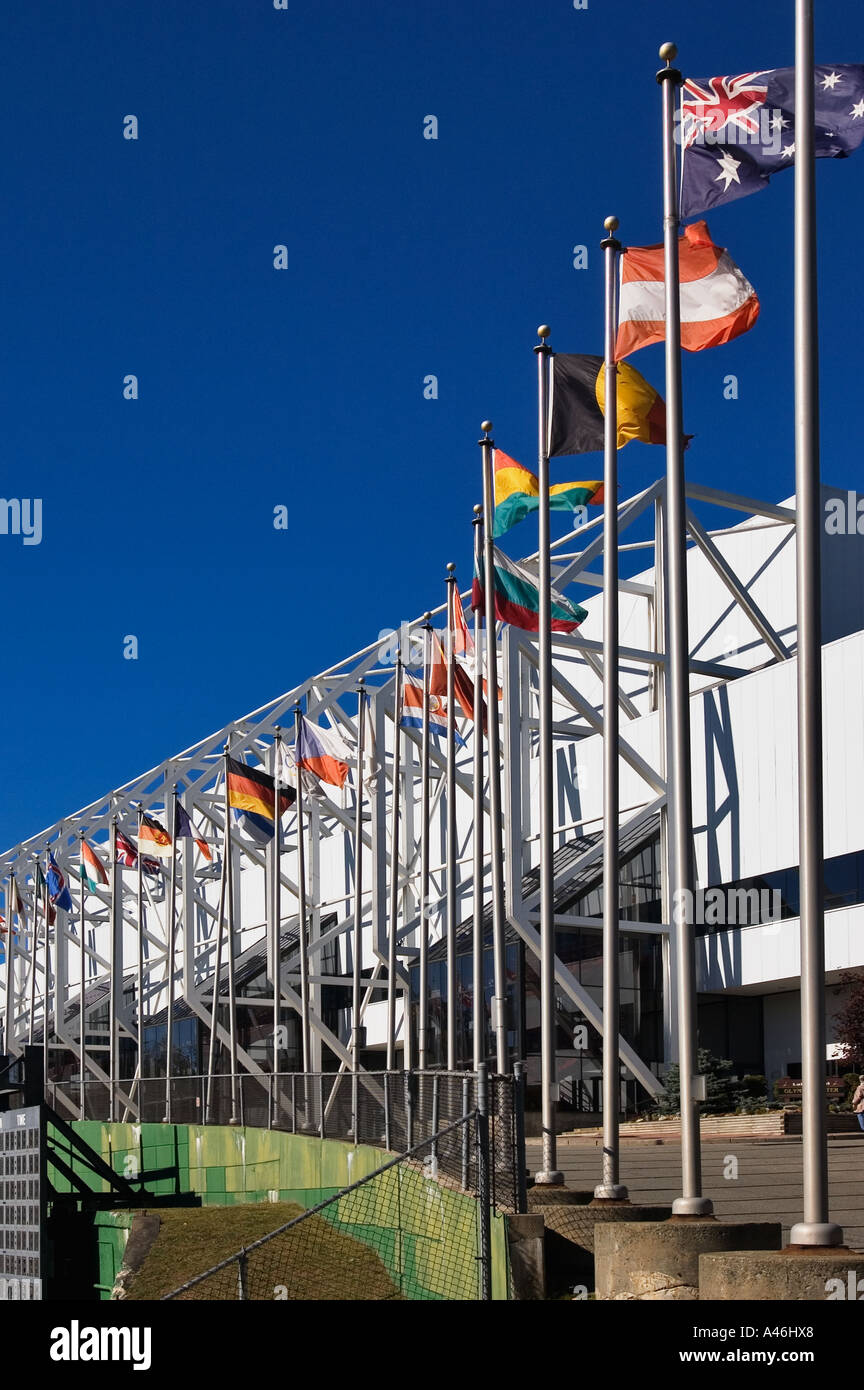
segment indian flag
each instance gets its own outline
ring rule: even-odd
[[[539,586],[537,580],[528,569],[512,560],[494,546],[495,618],[528,631],[539,631]],[[568,634],[575,630],[587,615],[587,610],[569,600],[551,586],[551,630]],[[482,577],[475,568],[472,597],[473,606],[485,609],[485,596]]]
[[[493,535],[497,539],[539,506],[539,485],[537,476],[497,448],[494,456],[495,505]],[[549,488],[549,505],[552,510],[574,511],[577,507],[603,503],[603,486],[601,480],[555,484]]]
[[[86,840],[82,840],[81,849],[80,878],[86,882],[91,891],[95,891],[100,885],[107,885],[108,877],[103,865]]]

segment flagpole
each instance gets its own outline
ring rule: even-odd
[[[543,1167],[534,1180],[540,1184],[555,1185],[563,1184],[563,1176],[557,1167],[556,1115],[558,1095],[556,1041],[554,882],[553,864],[554,803],[552,708],[552,666],[551,587],[548,427],[549,395],[549,362],[553,352],[546,341],[551,331],[547,324],[537,328],[541,342],[535,349],[538,367],[538,594],[540,863],[540,911],[541,1075],[542,1107]]]
[[[79,943],[80,963],[79,1041],[80,1063],[80,1119],[86,1119],[85,1108],[86,1089],[85,1085],[86,1065],[86,1009],[85,1005],[86,985],[86,910],[85,905],[87,884],[84,865],[84,831],[79,832],[79,854],[81,898],[80,903],[80,939]]]
[[[137,1001],[137,1028],[136,1033],[137,1055],[139,1114],[142,1114],[143,1050],[143,991],[144,957],[143,943],[144,939],[143,922],[144,911],[143,894],[143,854],[141,838],[143,819],[143,809],[139,804],[138,811],[137,895],[137,924],[138,930],[136,979]],[[171,1069],[166,1060],[166,1073]]]
[[[302,1055],[304,1075],[309,1073],[311,1060],[309,1002],[306,887],[305,852],[305,832],[303,816],[302,771],[298,762],[302,719],[299,700],[295,706],[295,765],[297,788],[296,806],[298,845],[298,895],[300,974]]]
[[[498,708],[497,649],[495,587],[495,560],[493,530],[494,498],[492,422],[487,420],[480,425],[485,434],[479,442],[482,452],[485,571],[485,601],[488,710],[487,724],[490,824],[490,856],[492,903],[492,932],[494,975],[494,996],[492,1000],[492,1025],[495,1039],[496,1071],[501,1076],[508,1071],[505,917],[502,832],[502,805],[500,771],[500,728]]]
[[[111,916],[109,966],[109,1047],[108,1053],[109,1071],[109,1118],[113,1122],[115,1118],[117,1070],[117,1037],[118,1021],[116,1003],[117,991],[115,985],[115,975],[118,965],[118,924],[117,920],[118,890],[122,895],[122,882],[119,876],[117,858],[117,815],[112,818],[111,833],[111,849],[112,867],[111,890]],[[122,960],[122,949],[120,955]]]
[[[170,903],[167,927],[168,963],[168,1009],[166,1023],[166,1064],[165,1123],[172,1123],[172,1086],[174,1035],[173,1019],[175,996],[176,947],[176,879],[177,857],[177,812],[178,784],[174,782],[172,790],[171,812],[169,820],[171,831]],[[184,851],[194,855],[194,839]]]
[[[459,600],[455,575],[455,566],[452,562],[447,565],[447,611],[448,615],[447,662],[446,789],[447,898],[446,906],[447,1070],[456,1071],[456,1029],[457,1025],[456,992],[457,987],[456,946],[458,871],[458,853],[456,807],[455,706],[454,640],[455,604]]]
[[[212,999],[211,1004],[211,1020],[208,1057],[208,1080],[205,1109],[205,1123],[212,1123],[213,1086],[216,1057],[218,1022],[219,996],[222,956],[223,926],[228,856],[230,852],[229,837],[227,767],[226,758],[225,783],[225,818],[217,920]]]
[[[28,1045],[33,1046],[35,1007],[36,957],[38,934],[38,902],[39,894],[37,873],[34,877],[33,906],[32,915],[32,929],[30,935],[30,971]]]
[[[4,1049],[7,1054],[12,1051],[11,1043],[14,1039],[14,982],[13,917],[15,909],[15,897],[14,876],[10,872],[9,885],[6,896],[6,912],[7,922],[6,945],[5,1014]]]
[[[604,452],[603,631],[603,1111],[603,1181],[595,1187],[594,1197],[603,1200],[627,1200],[627,1187],[620,1184],[619,1114],[620,1110],[619,1034],[620,1030],[620,968],[618,867],[619,855],[619,687],[618,490],[617,367],[615,357],[617,316],[617,273],[621,244],[614,236],[619,220],[613,216],[605,218],[606,238],[601,242],[605,266],[605,351]]]
[[[484,966],[484,817],[483,794],[484,746],[483,713],[483,647],[482,606],[473,607],[474,664],[473,747],[473,885],[472,908],[472,1002],[473,1068],[476,1073],[486,1060],[486,1035]],[[481,504],[474,507],[474,572],[480,574],[484,549],[483,512]]]
[[[44,1000],[43,1021],[43,1077],[46,1089],[49,1078],[49,1065],[50,1059],[48,1039],[49,1033],[49,1020],[51,996],[50,983],[51,979],[50,934],[49,918],[50,914],[50,903],[46,863],[46,873],[44,883],[44,897],[43,901],[45,925],[44,967],[44,989],[43,996]]]
[[[843,1243],[842,1228],[830,1220],[825,1092],[825,992],[822,698],[820,442],[819,438],[817,260],[816,231],[813,0],[796,0],[794,272],[797,640],[797,704],[798,716],[802,1089],[803,1131],[803,1220],[792,1226],[789,1239],[791,1245],[835,1247]]]
[[[272,977],[274,995],[273,1006],[273,1074],[275,1079],[279,1069],[279,1035],[281,1015],[281,964],[280,941],[281,909],[281,838],[280,785],[282,748],[281,727],[277,725],[274,729],[273,777],[274,781],[274,826],[271,907],[272,918],[271,925]]]
[[[431,654],[431,614],[426,612],[423,623],[424,645],[421,764],[421,871],[420,904],[419,981],[418,1059],[419,1070],[424,1071],[427,1066],[428,1022],[429,999],[428,994],[428,954],[429,944],[428,905],[430,876],[429,833],[430,789],[429,745]]]
[[[673,1202],[673,1215],[712,1215],[713,1203],[702,1195],[699,1105],[696,1089],[697,1045],[695,942],[690,905],[693,901],[691,751],[689,715],[689,640],[686,541],[686,500],[684,462],[679,267],[679,207],[675,136],[677,96],[683,75],[670,65],[678,53],[675,44],[665,43],[659,53],[666,66],[656,76],[662,90],[663,148],[666,408],[667,412],[667,607],[668,611],[666,684],[671,737],[667,783],[669,794],[671,904],[677,951],[677,980],[681,1131],[682,1195]]]
[[[225,904],[228,950],[227,964],[229,1004],[229,1028],[231,1083],[231,1110],[229,1120],[230,1125],[238,1124],[237,1088],[238,1084],[237,1063],[237,1036],[234,923],[234,890],[227,760],[229,752],[229,744],[225,743],[223,750],[225,758],[225,841],[226,847]]]
[[[354,865],[354,921],[353,944],[352,1011],[352,1034],[351,1059],[353,1076],[352,1089],[352,1129],[354,1141],[359,1139],[358,1087],[357,1078],[360,1068],[361,1027],[360,1021],[362,967],[363,955],[362,934],[363,912],[362,908],[363,868],[362,814],[364,783],[363,768],[366,710],[365,685],[362,676],[358,681],[358,728],[356,786]]]
[[[401,778],[401,724],[403,673],[401,649],[397,648],[396,655],[394,708],[395,712],[394,732],[391,813],[392,817],[391,840],[391,866],[388,956],[387,1033],[387,1071],[394,1071],[396,1063],[396,1005],[397,939],[400,894],[399,867]],[[407,1009],[402,1028],[407,1030],[409,1023]]]

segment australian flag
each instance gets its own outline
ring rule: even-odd
[[[55,860],[53,854],[50,854],[47,875],[47,881],[49,894],[52,904],[68,912],[73,911],[73,904],[70,892],[64,875]]]
[[[682,149],[681,217],[692,217],[765,188],[772,174],[795,163],[795,68],[786,68],[704,79],[686,79],[683,84],[679,137]],[[815,157],[846,157],[864,141],[864,65],[815,66]]]

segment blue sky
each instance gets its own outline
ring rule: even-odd
[[[658,43],[674,38],[685,74],[703,76],[793,63],[792,0],[714,9],[678,0],[593,0],[581,11],[568,0],[439,0],[439,4],[290,0],[285,12],[265,0],[210,0],[202,5],[79,3],[6,9],[0,93],[0,392],[4,496],[43,499],[43,540],[37,547],[0,534],[0,570],[5,618],[0,846],[11,846],[440,601],[447,560],[469,581],[471,508],[479,498],[478,423],[491,415],[498,445],[533,468],[536,454],[535,326],[550,322],[553,346],[564,352],[602,351],[602,221],[616,212],[625,244],[661,239]],[[747,338],[685,360],[685,427],[697,436],[686,458],[690,478],[775,500],[793,492],[791,173],[764,193],[712,213],[708,225],[758,289],[763,314]],[[861,394],[857,248],[864,209],[864,154],[818,166],[824,478],[854,488],[861,473],[849,406]],[[864,61],[864,12],[820,4],[818,62]],[[622,493],[636,492],[664,469],[663,450],[633,443],[620,456]],[[600,455],[553,463],[554,480],[598,476]],[[633,362],[662,392],[662,347],[653,347]],[[529,520],[512,534],[511,554],[533,551],[537,532]],[[589,246],[589,269],[573,270],[572,247]],[[739,376],[739,400],[723,400],[725,374]],[[124,376],[138,376],[139,400],[123,400]],[[123,139],[123,116],[139,118],[138,141]],[[125,635],[138,636],[138,661],[123,660]],[[273,269],[274,245],[288,247],[288,269]],[[422,138],[426,115],[438,116],[438,140]],[[272,527],[278,504],[289,507],[288,531]],[[426,375],[438,376],[438,400],[423,399]]]

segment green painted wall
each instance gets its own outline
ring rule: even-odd
[[[148,1190],[156,1194],[195,1194],[207,1205],[290,1200],[308,1209],[376,1170],[393,1156],[373,1147],[261,1129],[218,1126],[112,1123],[76,1120],[71,1127],[116,1173],[131,1178],[143,1177]],[[450,1191],[412,1170],[393,1170],[380,1180],[380,1223],[355,1228],[354,1234],[378,1250],[393,1273],[402,1275],[407,1296],[447,1296],[437,1285],[437,1251],[442,1238],[452,1251],[466,1251],[462,1297],[472,1297],[475,1285],[474,1232],[477,1202],[463,1193]],[[131,1218],[128,1213],[99,1213],[96,1220],[102,1296],[106,1299],[122,1257]],[[508,1266],[504,1220],[496,1217],[492,1221],[493,1298],[508,1298]],[[107,1192],[110,1185],[95,1174],[50,1125],[49,1140],[88,1190]],[[388,1185],[401,1182],[402,1240],[384,1239],[386,1218]],[[72,1191],[72,1182],[49,1164],[49,1179],[58,1192]],[[151,1179],[148,1175],[158,1170],[171,1170],[163,1178]],[[339,1220],[350,1219],[350,1208],[345,1201]],[[448,1295],[454,1297],[452,1273]]]

